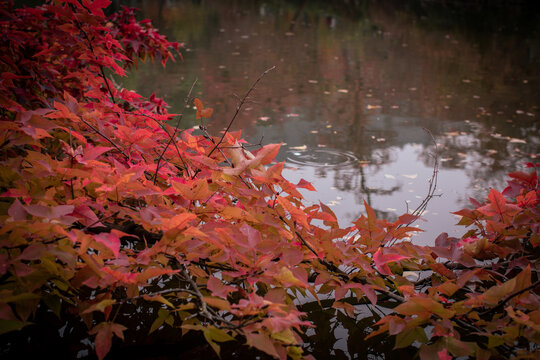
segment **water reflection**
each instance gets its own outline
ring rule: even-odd
[[[185,109],[183,100],[194,78],[199,78],[195,93],[216,110],[207,127],[217,134],[226,124],[234,112],[238,99],[264,70],[276,64],[278,68],[264,78],[235,124],[255,144],[264,135],[264,142],[286,143],[277,160],[287,161],[286,175],[293,181],[303,178],[312,181],[319,192],[305,194],[309,202],[323,201],[331,206],[345,226],[363,211],[362,202],[367,200],[381,216],[392,218],[417,205],[426,193],[432,169],[435,146],[423,128],[429,128],[436,138],[441,164],[439,182],[440,198],[433,199],[420,225],[426,231],[417,241],[430,242],[441,230],[460,235],[453,226],[455,218],[448,213],[468,205],[469,196],[484,197],[490,187],[503,188],[505,173],[522,168],[522,163],[537,155],[539,142],[539,27],[535,12],[516,8],[463,9],[421,2],[389,2],[384,5],[359,1],[349,3],[306,1],[299,2],[215,1],[169,1],[131,1],[169,37],[185,44],[184,60],[164,69],[157,65],[143,64],[127,78],[116,80],[147,95],[153,92],[165,97],[174,112],[193,113],[193,109]],[[189,127],[196,124],[193,116],[186,116],[182,126]]]

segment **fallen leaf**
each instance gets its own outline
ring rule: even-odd
[[[306,150],[307,148],[307,146],[305,145],[300,146],[291,147],[288,149],[295,150]]]

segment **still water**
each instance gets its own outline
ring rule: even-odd
[[[143,63],[127,78],[116,78],[118,82],[147,96],[154,92],[168,102],[172,113],[185,113],[182,128],[197,126],[193,109],[185,107],[184,98],[196,78],[194,94],[215,111],[207,125],[213,135],[225,127],[234,113],[238,100],[265,69],[276,66],[260,83],[233,126],[234,131],[241,129],[247,140],[254,143],[284,143],[277,160],[286,162],[285,176],[294,182],[302,178],[312,182],[318,191],[304,193],[308,202],[322,202],[332,207],[343,226],[347,226],[363,212],[363,200],[368,201],[380,217],[391,219],[418,206],[427,191],[436,153],[440,161],[437,193],[418,225],[426,231],[413,239],[418,243],[430,243],[442,230],[459,237],[465,230],[455,227],[456,217],[450,213],[469,205],[469,196],[482,199],[492,187],[503,190],[506,173],[524,169],[523,162],[535,159],[540,144],[539,119],[540,44],[538,12],[512,6],[484,9],[465,4],[458,8],[412,1],[407,7],[396,1],[380,4],[365,2],[338,2],[178,1],[123,1],[142,10],[142,16],[151,18],[155,26],[172,40],[183,43],[183,60],[168,64],[164,70],[159,64]],[[424,129],[428,128],[436,139],[437,147]]]

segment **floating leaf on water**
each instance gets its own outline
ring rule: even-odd
[[[535,114],[533,113],[527,112],[526,115],[531,117],[535,117]]]
[[[295,150],[306,150],[307,148],[307,146],[305,145],[300,146],[290,147],[290,149]]]
[[[402,176],[406,178],[413,179],[417,178],[418,174],[403,174]]]
[[[526,143],[526,141],[522,139],[515,138],[511,138],[509,142],[512,143]]]
[[[385,174],[384,177],[390,179],[395,179],[395,176],[394,176],[390,174]]]
[[[379,105],[371,105],[369,104],[365,107],[369,110],[374,109],[379,109],[382,107]]]
[[[346,89],[338,89],[337,92],[342,93],[347,93],[350,92]]]

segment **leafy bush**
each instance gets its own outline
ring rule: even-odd
[[[283,163],[272,163],[280,145],[266,145],[251,153],[244,148],[240,132],[226,131],[217,137],[171,126],[183,116],[168,113],[164,102],[153,95],[148,99],[115,85],[106,75],[111,72],[123,76],[128,68],[147,58],[159,59],[164,65],[180,47],[159,34],[148,20],[137,22],[131,9],[126,8],[108,18],[102,13],[109,1],[68,0],[51,2],[35,8],[16,9],[9,3],[1,2],[0,39],[0,144],[0,220],[0,332],[6,335],[32,325],[37,313],[46,309],[62,319],[71,316],[83,321],[94,340],[96,354],[101,360],[110,351],[114,337],[123,339],[127,326],[118,315],[131,305],[157,304],[149,332],[169,327],[200,331],[218,354],[221,342],[237,340],[279,359],[305,357],[300,334],[313,325],[299,307],[299,300],[311,295],[318,302],[320,294],[333,294],[332,307],[354,318],[359,303],[375,307],[384,299],[391,309],[368,337],[384,333],[395,337],[395,348],[418,347],[421,359],[473,356],[479,359],[498,358],[534,358],[540,355],[540,310],[538,264],[540,238],[538,164],[529,164],[532,172],[511,172],[509,186],[502,194],[491,188],[487,203],[473,202],[474,208],[459,211],[461,225],[472,227],[461,240],[441,233],[433,246],[418,246],[409,241],[417,215],[404,213],[395,223],[380,219],[366,202],[366,213],[349,228],[340,228],[333,212],[324,204],[305,206],[299,188],[315,190],[309,182],[290,183],[282,175]],[[187,94],[186,101],[195,103],[198,118],[212,116],[212,110]]]

